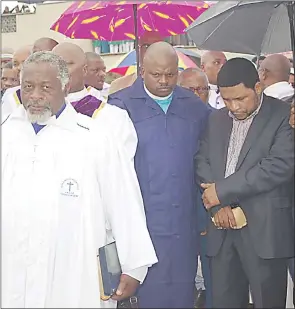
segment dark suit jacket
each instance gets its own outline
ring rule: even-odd
[[[229,116],[226,108],[212,112],[209,118],[208,125],[196,157],[196,172],[201,182],[215,182],[217,192],[221,205],[212,208],[213,214],[224,206],[234,203],[240,204],[247,218],[250,235],[257,254],[262,258],[282,258],[294,256],[294,229],[292,219],[292,193],[291,186],[294,173],[294,130],[289,126],[290,105],[274,98],[264,96],[263,102],[260,111],[253,121],[240,154],[235,173],[227,178],[224,178],[228,147],[232,126],[232,120]],[[217,255],[227,231],[216,229],[210,220],[208,231],[208,256]]]

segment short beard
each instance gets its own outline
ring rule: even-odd
[[[34,124],[41,124],[41,125],[46,123],[52,116],[52,111],[50,109],[46,109],[43,113],[39,114],[32,114],[28,108],[27,111],[27,116],[29,121]]]

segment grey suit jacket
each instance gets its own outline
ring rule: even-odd
[[[294,206],[292,200],[292,188],[294,173],[294,130],[289,126],[290,105],[274,98],[264,96],[263,102],[260,111],[253,121],[240,154],[235,173],[227,178],[224,178],[228,147],[232,126],[232,120],[229,116],[226,108],[212,112],[196,158],[196,174],[199,182],[215,182],[217,194],[221,203],[220,205],[212,208],[212,212],[216,213],[221,207],[236,203],[240,204],[247,218],[249,231],[256,253],[262,258],[281,258],[294,256],[294,229],[292,219],[292,210]],[[216,256],[221,246],[227,231],[216,229],[210,220],[208,231],[208,256]]]

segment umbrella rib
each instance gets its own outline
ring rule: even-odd
[[[263,40],[260,46],[259,55],[261,55],[262,49],[262,48],[264,45],[266,37],[267,31],[267,29],[263,38]],[[267,28],[268,30],[270,23],[271,19],[273,14],[270,14],[270,15],[267,26],[266,30]],[[284,3],[285,2],[281,2],[281,3],[275,6],[274,8],[278,8],[280,5]]]
[[[219,25],[216,27],[215,27],[214,31],[211,32],[206,38],[203,42],[202,45],[204,45],[209,39],[220,27],[229,17],[231,17],[232,14],[234,14],[234,9],[233,12],[230,13],[225,19],[221,21]]]

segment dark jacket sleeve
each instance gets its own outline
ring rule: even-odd
[[[214,182],[213,176],[212,175],[210,163],[209,158],[209,140],[208,142],[209,136],[210,117],[209,115],[209,120],[206,125],[203,134],[201,138],[200,143],[199,149],[195,157],[196,181],[199,186],[202,183],[210,183]]]

